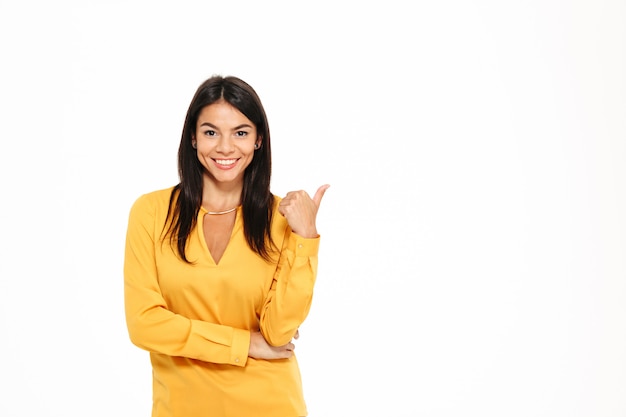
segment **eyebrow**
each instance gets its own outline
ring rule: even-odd
[[[242,125],[235,126],[233,130],[238,130],[244,128],[252,128],[254,127],[248,124],[240,124]],[[212,127],[210,128],[218,129],[217,126],[214,125],[208,122],[203,122],[200,126],[200,127],[205,126]]]

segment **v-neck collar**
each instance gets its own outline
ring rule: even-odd
[[[222,264],[230,251],[232,244],[233,238],[241,225],[241,206],[239,206],[235,212],[235,220],[230,233],[230,237],[225,249],[218,263],[216,262],[207,244],[204,233],[204,219],[205,215],[209,215],[207,210],[201,206],[198,214],[197,223],[197,229],[198,237],[203,248],[205,255],[213,266],[218,267]]]

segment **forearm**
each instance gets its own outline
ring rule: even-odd
[[[158,303],[149,303],[150,295],[145,294],[142,298],[127,287],[126,292],[126,318],[128,331],[132,343],[143,349],[172,356],[181,356],[208,362],[244,366],[247,358],[250,341],[250,331],[187,318],[173,313]]]
[[[308,315],[312,302],[317,272],[319,238],[306,239],[291,233],[282,252],[276,275],[261,315],[260,327],[265,339],[273,346],[283,345],[289,342]]]

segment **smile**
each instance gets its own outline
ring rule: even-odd
[[[236,163],[237,159],[215,159],[214,161],[219,165],[226,166],[230,166]]]

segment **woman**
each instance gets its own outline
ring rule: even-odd
[[[320,186],[312,198],[304,191],[289,192],[281,199],[270,192],[271,154],[269,125],[261,101],[251,86],[236,77],[213,76],[199,86],[188,108],[178,153],[179,185],[141,195],[131,207],[127,232],[124,268],[126,319],[131,342],[149,352],[153,369],[153,417],[249,416],[294,417],[307,415],[293,342],[310,309],[317,269],[317,257],[320,237],[316,227],[316,216],[327,185]]]

